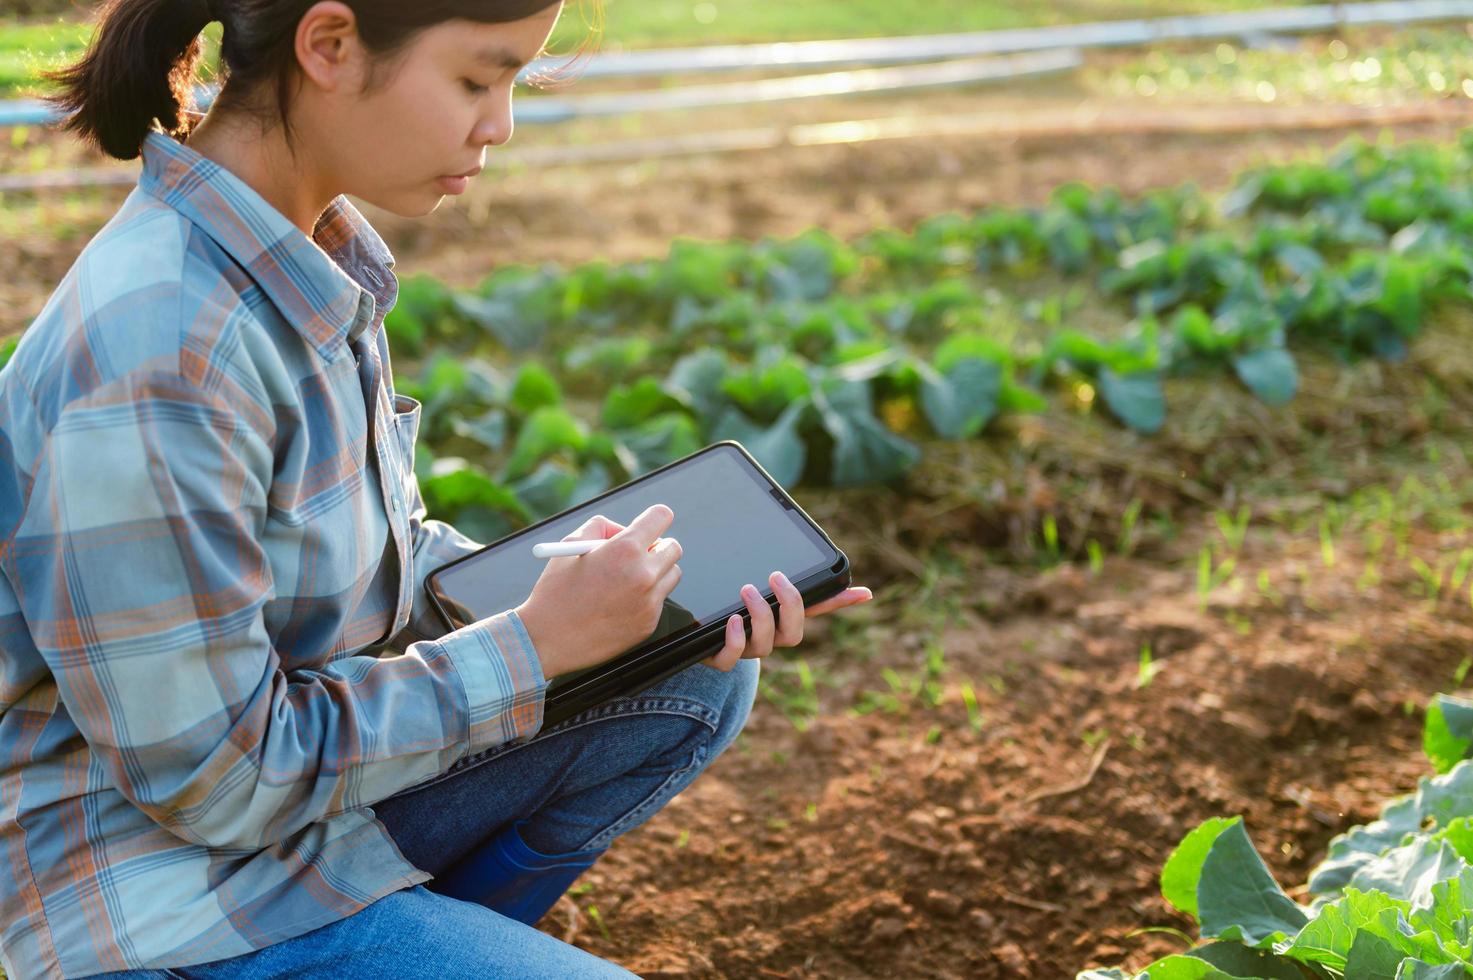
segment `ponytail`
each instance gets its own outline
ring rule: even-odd
[[[42,98],[65,116],[62,126],[116,158],[126,160],[139,156],[144,138],[156,118],[171,135],[186,135],[192,123],[182,112],[194,108],[195,75],[203,50],[200,35],[212,18],[209,0],[105,0],[93,40],[81,60],[63,69],[42,73],[43,78],[61,83],[61,91]]]

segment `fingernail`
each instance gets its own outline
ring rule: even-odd
[[[757,591],[753,585],[750,584],[743,586],[742,593],[746,598],[752,599],[756,599],[758,595]]]
[[[780,571],[775,574],[780,585],[787,586],[791,585],[790,580]]]

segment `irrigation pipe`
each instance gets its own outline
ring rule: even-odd
[[[938,64],[866,69],[754,81],[575,97],[568,99],[538,98],[521,101],[516,112],[517,122],[542,124],[563,122],[579,118],[798,100],[809,98],[881,92],[892,93],[1024,78],[1077,69],[1084,61],[1078,50],[1060,50],[946,62]],[[50,121],[51,109],[20,102],[0,102],[0,124],[38,124]],[[206,108],[216,93],[214,86],[200,85],[195,92],[200,109]]]
[[[893,93],[1025,78],[1077,69],[1084,63],[1078,50],[1059,50],[1000,58],[991,57],[918,66],[867,69],[783,78],[584,97],[562,101],[534,100],[518,111],[518,118],[538,122],[562,121],[574,118],[776,102],[867,93]]]

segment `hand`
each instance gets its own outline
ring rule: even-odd
[[[749,644],[740,614],[733,614],[726,624],[726,643],[722,650],[701,662],[718,670],[729,672],[741,658],[765,658],[776,647],[795,647],[802,641],[805,618],[821,616],[842,608],[869,601],[873,593],[866,587],[852,587],[806,610],[801,594],[780,572],[773,572],[768,579],[779,602],[779,623],[775,623],[772,609],[754,585],[743,589],[743,599],[751,615],[752,635]]]
[[[667,599],[681,578],[679,541],[658,536],[670,527],[675,515],[667,505],[657,504],[646,509],[627,527],[598,514],[564,540],[602,539],[605,543],[589,554],[549,559],[528,598],[516,608],[536,650],[548,681],[560,675],[599,664],[650,636],[657,627]]]

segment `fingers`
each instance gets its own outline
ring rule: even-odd
[[[609,538],[623,530],[625,526],[611,520],[603,515],[596,515],[586,521],[576,530],[566,536],[561,540],[568,541],[585,540],[592,539],[596,540]]]
[[[773,572],[769,578],[769,582],[779,601],[779,610],[778,625],[774,641],[774,646],[793,647],[801,643],[804,633],[804,600],[799,590],[780,572]]]
[[[673,538],[659,538],[652,547],[650,552],[655,560],[655,568],[659,576],[663,576],[679,561],[683,554],[683,549],[677,540]]]
[[[803,640],[805,619],[872,600],[874,594],[866,587],[852,587],[812,607],[805,608],[800,591],[779,572],[774,572],[768,579],[779,602],[779,625],[775,624],[772,609],[759,592],[753,600],[745,586],[742,597],[752,619],[751,638],[747,637],[740,614],[733,614],[726,623],[725,643],[722,650],[701,662],[718,670],[730,671],[740,659],[766,657],[777,646],[796,646]]]
[[[867,587],[852,587],[839,594],[811,607],[806,610],[806,616],[810,618],[826,614],[836,610],[868,601],[874,597],[872,593]]]
[[[742,597],[750,614],[751,632],[749,648],[745,656],[759,658],[767,656],[773,649],[775,634],[775,623],[772,610],[760,591],[754,585],[748,584],[742,588]]]
[[[634,540],[639,546],[641,552],[647,551],[660,535],[669,528],[674,518],[672,509],[663,504],[653,504],[632,521],[628,527],[613,536],[617,539],[628,538]]]
[[[660,577],[655,588],[655,595],[659,596],[662,601],[676,588],[683,574],[682,570],[679,565],[671,565]]]
[[[725,634],[725,644],[719,652],[701,662],[724,672],[729,672],[742,657],[746,649],[747,639],[741,614],[734,614],[727,619]]]

